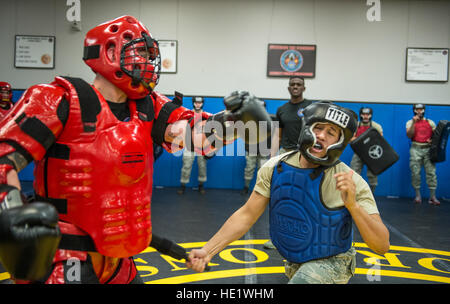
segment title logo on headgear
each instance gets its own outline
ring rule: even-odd
[[[325,119],[333,123],[334,123],[343,128],[346,128],[350,120],[350,116],[344,112],[336,108],[332,107],[329,107],[327,111],[325,117]]]

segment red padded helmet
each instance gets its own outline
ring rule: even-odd
[[[86,35],[84,45],[84,54],[83,59],[88,66],[96,73],[100,74],[116,86],[126,93],[129,98],[134,99],[139,99],[144,97],[150,93],[158,83],[161,69],[161,61],[158,42],[152,38],[150,33],[146,27],[134,17],[130,16],[124,16],[105,22],[90,30]]]
[[[7,82],[0,82],[0,90],[1,100],[4,101],[12,101],[12,90],[11,85]]]

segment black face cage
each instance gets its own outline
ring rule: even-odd
[[[373,112],[372,108],[366,107],[364,107],[360,109],[359,114],[359,118],[362,122],[363,118],[362,120],[362,114],[368,114],[373,116]],[[371,116],[369,120],[372,120],[372,118]]]
[[[417,115],[417,114],[416,110],[419,109],[423,109],[424,111],[421,115],[423,118],[425,111],[425,106],[422,104],[415,104],[413,107],[413,114],[416,115]]]
[[[7,110],[9,110],[11,108],[11,104],[8,102],[1,100],[0,101],[0,109]]]
[[[159,42],[143,32],[142,38],[135,39],[127,43],[122,47],[120,59],[120,68],[124,73],[132,78],[132,85],[136,85],[143,84],[148,89],[153,90],[148,86],[154,79],[154,75],[156,75],[155,85],[157,85],[159,81],[159,77],[161,70],[161,58],[159,50]],[[144,53],[150,55],[145,62],[139,61],[135,61],[142,48],[144,48]],[[154,68],[152,72],[147,66],[151,66]],[[127,53],[132,55],[126,55]],[[127,60],[131,58],[131,61]]]

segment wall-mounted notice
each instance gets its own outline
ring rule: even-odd
[[[177,40],[159,40],[159,45],[161,56],[161,73],[177,73]]]
[[[52,69],[55,67],[54,55],[55,51],[55,37],[53,36],[18,35],[15,35],[15,61],[14,66],[17,68],[29,68]]]
[[[316,45],[299,45],[277,44],[268,44],[267,76],[278,77],[300,76],[312,78],[315,77],[316,55]]]
[[[449,48],[407,48],[406,65],[406,81],[419,81],[442,82],[448,81],[449,55]]]

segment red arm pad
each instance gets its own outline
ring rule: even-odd
[[[172,111],[167,122],[168,123],[172,123],[176,121],[183,120],[187,120],[193,117],[193,111],[192,111],[181,106],[176,109]],[[151,96],[154,102],[154,105],[155,119],[158,119],[161,110],[163,106],[167,103],[172,102],[172,100],[168,98],[168,97],[161,93],[153,91]]]
[[[34,160],[40,160],[45,155],[46,151],[53,142],[56,136],[62,131],[63,125],[57,115],[57,107],[66,94],[64,89],[54,84],[42,84],[30,87],[23,95],[6,117],[0,122],[0,141],[12,141],[18,144],[30,154]]]
[[[208,119],[212,114],[202,111],[201,115],[197,114],[193,111],[186,108],[182,106],[178,106],[171,112],[167,120],[167,124],[171,124],[178,121],[187,120],[191,129],[198,123],[203,120]],[[164,105],[173,102],[166,96],[158,92],[152,92],[152,98],[154,103],[155,119],[158,119],[160,112]],[[171,153],[183,147],[177,146],[173,147],[172,143],[164,141],[161,146],[166,150]],[[209,153],[211,149],[206,149],[199,147],[195,149],[197,152],[202,154]]]
[[[0,164],[0,185],[4,184],[8,184],[7,177],[8,172],[14,169],[13,165],[7,163],[4,163]],[[5,156],[15,151],[13,147],[9,145],[4,143],[0,143],[0,159]],[[0,204],[1,206],[2,202],[7,194],[8,193],[4,191],[0,191]]]
[[[13,169],[13,166],[5,164],[1,164],[0,167],[0,184],[7,184],[7,173]]]
[[[15,152],[15,150],[12,146],[5,143],[0,143],[0,158],[1,158],[5,156],[14,152]]]
[[[13,169],[13,166],[6,164],[1,164],[0,167],[0,185],[4,185],[7,184],[7,173]],[[4,200],[7,193],[6,191],[0,191],[0,212],[1,212],[3,200]]]
[[[195,112],[184,107],[181,106],[172,111],[167,122],[169,123],[173,123],[177,121],[184,120],[189,120],[195,116]],[[167,103],[172,101],[168,97],[161,93],[157,92],[152,92],[152,96],[154,103],[155,119],[157,119],[162,107]],[[202,120],[209,118],[212,114],[203,111],[201,114],[202,116]],[[193,126],[194,122],[192,122],[191,127]]]

